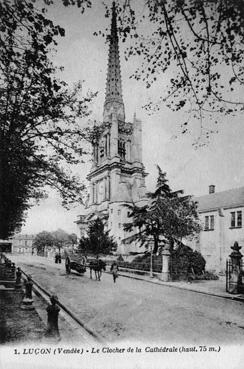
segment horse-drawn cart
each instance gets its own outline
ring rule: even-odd
[[[69,274],[70,274],[71,270],[75,270],[77,272],[81,274],[86,272],[86,257],[77,253],[65,251],[65,263],[66,273]]]

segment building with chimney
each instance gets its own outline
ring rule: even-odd
[[[202,230],[197,241],[190,245],[202,254],[206,261],[206,269],[218,272],[224,272],[226,268],[226,260],[231,252],[230,248],[236,240],[244,249],[244,226],[243,222],[244,206],[244,187],[219,192],[215,192],[215,185],[209,185],[209,193],[203,196],[193,198],[198,204],[199,217],[202,224]]]
[[[128,222],[128,210],[124,205],[134,203],[138,205],[144,203],[146,190],[145,183],[146,174],[142,162],[142,123],[134,114],[133,122],[126,122],[124,105],[122,93],[122,86],[119,51],[119,41],[117,29],[115,2],[113,3],[112,10],[112,14],[111,29],[109,39],[109,49],[107,73],[105,99],[103,111],[103,122],[106,127],[96,143],[93,144],[93,157],[92,166],[87,178],[89,181],[89,196],[87,205],[84,214],[82,214],[77,222],[81,232],[81,237],[85,233],[90,221],[99,217],[103,219],[110,233],[114,238],[118,245],[118,253],[126,254],[137,249],[136,245],[126,245],[122,241],[130,235],[123,230],[123,223]]]

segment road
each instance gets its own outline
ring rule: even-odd
[[[66,275],[64,265],[57,265],[52,261],[36,257],[14,256],[12,259],[44,287],[50,292],[57,294],[60,301],[76,314],[89,328],[103,337],[106,342],[134,341],[144,343],[160,342],[160,344],[172,344],[187,343],[191,345],[229,344],[242,344],[244,339],[244,308],[243,303],[197,293],[192,291],[182,290],[123,277],[119,277],[114,285],[111,274],[103,273],[101,282],[90,279],[88,270],[83,276],[74,273]]]

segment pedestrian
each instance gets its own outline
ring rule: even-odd
[[[59,298],[55,295],[50,296],[50,300],[51,304],[49,304],[46,310],[47,310],[47,316],[48,314],[47,321],[47,329],[46,336],[51,337],[58,338],[59,340],[60,336],[58,324],[58,317],[60,310],[59,306],[57,305],[58,299]]]
[[[111,266],[110,271],[112,272],[113,278],[114,283],[115,283],[117,278],[118,278],[118,273],[119,269],[118,265],[116,261],[114,261]]]
[[[188,283],[189,283],[191,284],[194,278],[194,271],[191,263],[188,264],[187,275],[187,279]]]

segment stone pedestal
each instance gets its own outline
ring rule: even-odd
[[[33,305],[33,299],[31,298],[32,299],[25,297],[24,298],[22,301],[21,306],[22,311],[23,310],[33,310],[35,309]]]
[[[170,254],[169,247],[170,246],[166,245],[163,250],[162,253],[162,267],[161,280],[166,282],[170,280]]]
[[[22,275],[21,269],[18,267],[16,272],[16,276],[15,289],[21,289],[22,287],[22,283],[21,279]]]
[[[227,290],[230,293],[234,294],[238,294],[239,293],[241,288],[242,288],[242,281],[241,274],[242,276],[241,265],[241,260],[243,256],[240,251],[241,247],[241,246],[238,245],[238,242],[235,242],[233,246],[230,248],[234,251],[229,255],[231,262],[231,268],[229,278],[229,282]]]
[[[51,303],[47,308],[47,317],[48,315],[47,326],[46,337],[57,339],[59,340],[60,338],[59,328],[58,325],[58,321],[60,309],[58,305],[58,298],[56,295],[52,295],[50,298]]]
[[[27,281],[25,281],[25,296],[21,304],[21,309],[26,310],[33,310],[34,308],[33,304],[32,291],[33,284],[31,280],[31,276],[28,276],[27,279]]]

